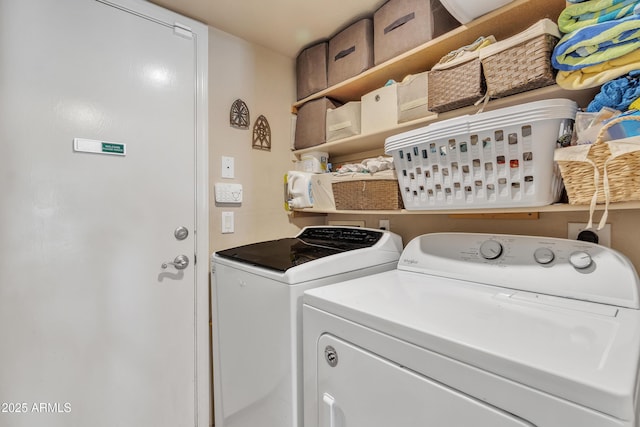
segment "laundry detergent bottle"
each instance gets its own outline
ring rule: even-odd
[[[313,207],[312,178],[314,174],[313,173],[297,171],[289,171],[285,176],[285,208],[288,210],[303,208]]]

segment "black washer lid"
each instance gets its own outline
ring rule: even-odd
[[[247,264],[284,272],[293,267],[322,258],[344,252],[373,246],[383,237],[383,232],[357,228],[333,227],[307,227],[295,238],[285,238],[246,245],[216,252],[218,256]]]

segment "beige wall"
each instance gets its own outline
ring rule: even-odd
[[[291,221],[283,207],[283,175],[292,167],[291,140],[291,106],[295,99],[295,60],[255,45],[216,29],[209,28],[209,154],[210,196],[210,251],[217,250],[254,242],[295,235],[302,225],[324,221],[323,217]],[[214,195],[214,185],[217,181],[243,184],[243,203],[239,206],[216,206]],[[272,148],[270,152],[252,149],[253,126],[258,115],[264,115],[269,122],[272,135]],[[239,98],[247,104],[250,111],[250,130],[241,130],[229,127],[229,113],[232,103]],[[233,211],[235,215],[235,234],[221,234],[221,211]],[[235,157],[235,179],[221,178],[221,156]]]

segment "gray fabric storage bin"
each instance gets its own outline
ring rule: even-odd
[[[356,22],[340,32],[330,39],[329,43],[328,62],[328,85],[332,86],[357,75],[373,66],[373,23],[371,19],[365,18]]]
[[[461,25],[438,0],[390,0],[374,13],[374,55],[375,65],[380,64],[394,57],[433,39]]]
[[[298,55],[296,63],[297,67],[297,99],[300,100],[327,88],[327,64],[328,42],[322,42],[305,49]]]
[[[327,109],[333,109],[341,104],[325,97],[307,102],[298,108],[295,133],[294,147],[296,150],[310,147],[322,144],[326,142],[326,117]]]

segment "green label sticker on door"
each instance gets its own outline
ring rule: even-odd
[[[112,143],[102,142],[102,151],[103,153],[114,154],[120,154],[124,155],[125,153],[125,146],[124,144]]]
[[[82,152],[98,154],[102,154],[122,156],[126,155],[126,144],[123,143],[109,142],[79,138],[74,138],[74,152]]]

